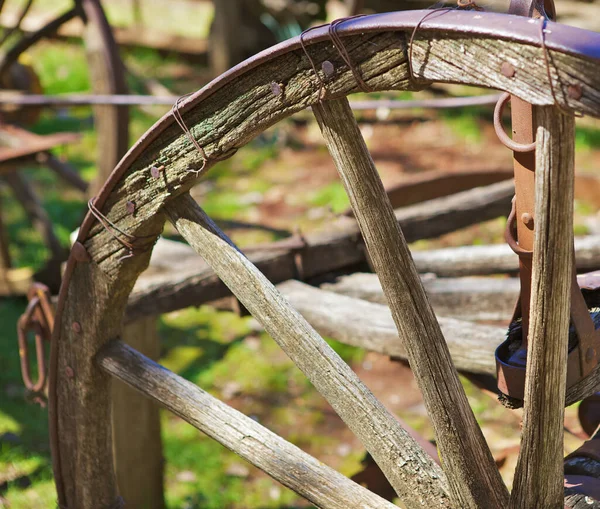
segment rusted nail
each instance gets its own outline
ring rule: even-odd
[[[590,362],[593,361],[596,356],[596,352],[595,349],[590,347],[590,348],[587,349],[586,354],[586,362]]]
[[[334,66],[331,61],[326,60],[322,62],[321,67],[325,75],[325,76],[330,77],[334,74],[334,70],[335,70]]]
[[[581,98],[583,93],[583,92],[582,88],[580,84],[572,84],[574,85],[569,85],[567,89],[568,95],[571,98],[577,100]]]
[[[515,70],[514,66],[508,62],[503,62],[501,66],[501,73],[506,77],[510,78],[514,76],[516,71]]]
[[[528,213],[526,212],[521,215],[521,219],[524,224],[529,227],[533,225],[533,217]]]
[[[162,166],[156,167],[158,166],[152,166],[151,169],[151,174],[153,178],[157,178],[159,177],[161,172],[164,171],[164,166],[160,165]]]
[[[81,325],[79,322],[75,321],[76,322],[73,322],[71,327],[74,332],[77,333],[81,333],[82,329]]]
[[[135,203],[131,201],[127,201],[126,204],[126,210],[129,214],[133,214],[135,211]]]
[[[282,94],[283,90],[282,85],[276,82],[271,82],[270,86],[272,91],[273,95],[278,96]]]
[[[71,379],[74,378],[74,369],[69,366],[68,365],[65,369],[65,375],[69,378]]]
[[[86,249],[81,242],[77,241],[73,245],[71,249],[74,257],[76,261],[81,262],[88,262],[92,259]]]

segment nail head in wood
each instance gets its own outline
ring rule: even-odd
[[[321,67],[325,76],[330,77],[334,74],[335,69],[333,64],[330,61],[326,60],[322,62]]]
[[[152,166],[151,169],[151,174],[153,178],[157,178],[159,177],[161,172],[164,170],[164,166],[158,166],[160,167],[154,166]]]
[[[567,89],[568,96],[573,99],[577,100],[581,98],[583,94],[583,92],[582,88],[580,84],[572,84],[574,85],[569,85]]]
[[[515,70],[514,66],[508,62],[503,62],[501,66],[501,73],[506,77],[510,78],[514,76],[516,71]]]
[[[135,203],[131,201],[127,201],[126,204],[126,210],[129,214],[133,214],[135,211]]]
[[[71,327],[74,332],[79,334],[82,330],[81,324],[79,322],[75,321],[76,322],[73,322]]]
[[[272,91],[273,95],[278,96],[279,96],[282,94],[283,90],[282,85],[276,82],[271,82],[270,86]]]
[[[81,242],[77,241],[73,245],[71,250],[74,257],[78,262],[88,262],[92,259],[86,249]]]

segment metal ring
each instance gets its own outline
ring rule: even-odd
[[[510,100],[511,96],[509,93],[503,93],[497,103],[494,112],[494,126],[497,136],[503,145],[515,152],[521,153],[525,153],[534,151],[536,147],[536,143],[535,141],[529,144],[521,144],[516,142],[509,137],[504,130],[501,119],[506,103]]]
[[[504,235],[505,240],[509,246],[513,251],[516,254],[521,258],[529,259],[532,258],[533,251],[528,251],[520,247],[518,243],[514,237],[513,232],[516,228],[516,207],[514,199],[513,199],[511,212],[508,217]]]

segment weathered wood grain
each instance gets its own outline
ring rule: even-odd
[[[397,507],[365,489],[267,429],[252,419],[223,403],[195,385],[152,361],[120,341],[113,341],[99,352],[96,361],[103,370],[160,404],[256,466],[319,507],[331,509],[346,509],[353,507],[376,509],[392,509]]]
[[[510,273],[516,273],[518,269],[518,256],[505,244],[483,246],[467,246],[424,251],[413,251],[412,255],[418,270],[423,273],[430,272],[443,277],[456,277]],[[575,256],[578,271],[588,271],[600,269],[600,236],[592,235],[575,238]]]
[[[539,44],[509,42],[474,32],[463,38],[450,37],[422,26],[418,31],[413,53],[413,70],[425,83],[411,84],[407,67],[406,42],[413,30],[379,33],[371,32],[344,36],[344,43],[350,57],[372,90],[407,89],[428,84],[428,80],[459,81],[496,87],[536,103],[551,104],[554,100],[547,83],[548,78]],[[322,82],[315,76],[307,57],[296,41],[285,54],[273,52],[271,57],[258,60],[242,74],[235,72],[213,84],[182,108],[184,120],[211,160],[226,156],[281,119],[317,102]],[[105,211],[112,222],[131,235],[156,233],[158,226],[145,224],[144,218],[152,217],[160,211],[166,200],[186,191],[196,180],[196,175],[187,171],[202,166],[202,159],[169,114],[120,164],[118,172],[122,176],[106,204]],[[580,100],[568,98],[569,106],[600,115],[600,100],[594,88],[586,86],[600,73],[594,60],[571,55],[558,55],[559,51],[549,50],[563,80],[555,79],[556,98],[561,101],[568,95],[561,88],[585,80],[585,92]],[[317,64],[326,60],[333,62],[335,74],[327,79],[328,97],[335,98],[356,90],[355,79],[329,41],[321,41],[327,35],[314,31],[305,38],[311,57]],[[96,228],[86,243],[95,260],[102,261],[106,271],[114,277],[117,272],[122,251],[101,228]],[[505,54],[518,71],[513,78],[506,78],[499,72]],[[160,179],[152,180],[149,175],[151,166],[166,166]],[[136,203],[138,213],[133,217],[125,213],[127,200]],[[283,93],[276,97],[271,91],[272,82],[282,85]],[[425,37],[435,38],[430,42],[424,41]]]
[[[464,320],[510,320],[518,297],[520,284],[517,278],[468,277],[460,278],[439,278],[426,275],[420,277],[428,298],[437,316],[458,318]],[[333,292],[373,302],[387,305],[387,300],[376,274],[358,273],[338,277],[335,282],[323,284],[321,288]]]
[[[410,364],[421,392],[436,434],[436,440],[444,468],[449,480],[453,502],[456,506],[466,508],[499,508],[505,506],[508,494],[488,447],[473,414],[451,359],[448,348],[432,309],[427,299],[403,235],[383,186],[347,100],[329,100],[312,107],[347,194],[367,247],[370,258],[386,294],[399,335],[407,351]]]
[[[301,256],[303,277],[309,279],[335,271],[354,270],[357,264],[365,261],[364,244],[356,222],[345,219],[339,226],[332,225],[332,231],[305,235],[306,246],[294,250],[284,243],[273,243],[270,249],[248,251],[249,259],[274,283],[299,277],[295,264],[295,255]],[[395,213],[408,241],[414,241],[443,234],[485,220],[501,216],[509,211],[514,188],[511,180],[433,200],[397,210]],[[230,295],[229,291],[206,264],[196,257],[176,264],[167,258],[172,255],[164,253],[165,259],[163,264],[171,268],[168,274],[145,274],[138,282],[129,302],[128,319],[167,312],[193,305],[198,305]],[[175,257],[180,261],[184,247],[180,247]]]
[[[563,508],[563,434],[571,287],[572,277],[573,233],[574,117],[561,114],[556,108],[541,107],[534,110],[537,123],[535,227],[530,320],[522,441],[509,507],[516,509],[528,507]]]
[[[111,393],[112,405],[113,444],[115,468],[119,493],[123,499],[127,507],[149,509],[161,509],[165,507],[163,479],[164,465],[159,408],[153,401],[119,380],[113,380]],[[160,356],[161,347],[157,329],[158,321],[156,317],[147,317],[124,327],[123,338],[130,347],[153,361],[157,361]]]
[[[296,310],[322,335],[333,338],[341,342],[387,355],[404,359],[408,358],[406,346],[398,339],[398,333],[387,305],[377,304],[315,288],[294,280],[278,284],[277,288]],[[502,327],[475,324],[447,317],[438,317],[439,324],[446,341],[455,367],[462,372],[495,375],[496,369],[494,353],[496,348],[505,339],[506,329]]]
[[[184,195],[167,207],[167,215],[179,232],[188,242],[212,267],[253,316],[264,326],[266,330],[327,400],[375,459],[403,502],[408,507],[449,507],[449,500],[446,495],[447,486],[443,472],[387,411],[355,374],[263,275],[245,257],[203,212],[189,195]]]
[[[139,237],[135,257],[123,258],[128,251],[89,215],[80,229],[82,241],[91,259],[89,263],[71,258],[61,296],[53,342],[52,365],[56,370],[50,381],[50,429],[53,446],[53,461],[60,504],[69,507],[94,507],[113,504],[116,491],[111,465],[108,381],[90,361],[105,342],[119,335],[121,318],[130,291],[137,277],[148,263],[151,246],[163,228],[165,204],[185,193],[202,176],[190,171],[202,167],[202,157],[169,114],[159,121],[119,163],[96,204],[107,218],[126,234]],[[297,40],[283,51],[276,50],[250,62],[211,84],[182,105],[183,118],[210,159],[207,170],[220,158],[229,156],[268,127],[318,101],[321,83]],[[452,56],[452,66],[446,64],[439,50],[448,34],[439,30],[430,50],[420,38],[429,32],[420,30],[413,67],[419,76],[440,71],[442,81],[472,81],[474,85],[499,73],[499,66],[487,67],[487,56],[499,57],[504,51],[511,51],[511,59],[518,71],[513,79],[502,81],[499,88],[526,99],[547,104],[553,103],[538,42],[523,40],[505,48],[506,42],[495,37],[471,31],[463,53],[463,42],[449,42],[446,57]],[[391,32],[357,30],[345,33],[344,42],[349,56],[373,91],[421,87],[409,81],[406,42],[415,27],[409,23],[402,30]],[[555,80],[556,98],[568,97],[564,87],[581,81],[585,89],[581,100],[569,99],[569,106],[600,116],[599,88],[595,86],[600,70],[595,60],[575,55],[561,55],[559,50],[550,49],[551,55],[563,80]],[[327,38],[327,29],[318,29],[305,38],[311,56],[317,64],[327,60],[333,63],[335,72],[326,82],[329,98],[341,97],[357,89],[354,76]],[[152,166],[165,166],[158,178],[151,178]],[[277,96],[272,93],[272,82],[282,85],[283,93]],[[72,328],[75,321],[81,322],[84,333],[77,333]],[[135,204],[135,213],[128,212],[127,201]],[[484,58],[471,48],[483,47]]]

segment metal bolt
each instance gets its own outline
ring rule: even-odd
[[[585,358],[588,363],[592,361],[593,361],[596,356],[596,352],[595,349],[590,347],[590,348],[587,349]]]
[[[515,70],[514,66],[508,62],[503,62],[501,66],[501,72],[505,77],[510,78],[514,76],[516,71]]]
[[[73,368],[72,368],[69,366],[68,365],[65,369],[65,374],[68,378],[72,379],[75,376]]]
[[[270,85],[273,95],[278,96],[282,94],[283,90],[282,86],[279,83],[273,82],[272,81]]]
[[[334,74],[335,69],[333,64],[330,61],[326,60],[322,62],[321,67],[325,75],[325,76],[330,77]]]
[[[127,201],[126,204],[126,210],[129,214],[133,214],[135,211],[135,203],[131,201]]]
[[[72,330],[76,333],[81,333],[82,329],[81,324],[78,322],[76,321],[72,323]]]
[[[159,177],[161,172],[164,170],[164,166],[158,166],[160,167],[152,166],[151,169],[151,174],[153,178],[157,178]]]
[[[526,226],[531,227],[533,224],[533,217],[528,213],[524,213],[521,215],[521,219],[522,221]]]
[[[577,100],[581,98],[583,94],[583,92],[582,88],[580,84],[572,84],[574,85],[569,85],[567,89],[568,95],[571,99]]]

